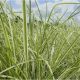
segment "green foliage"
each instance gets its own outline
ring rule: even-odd
[[[14,79],[12,80],[18,79],[23,80],[21,79],[39,80],[43,80],[41,79],[48,80],[80,80],[80,26],[78,26],[76,22],[75,24],[73,20],[72,23],[73,24],[67,24],[65,23],[70,21],[68,20],[77,14],[73,14],[75,11],[72,13],[64,23],[60,23],[60,21],[63,16],[58,20],[57,19],[58,24],[53,24],[49,22],[52,13],[50,14],[48,18],[48,22],[35,20],[34,17],[32,20],[31,17],[33,17],[30,13],[29,18],[30,16],[29,28],[26,24],[26,9],[24,5],[25,4],[24,0],[23,0],[24,4],[23,3],[23,14],[24,18],[23,19],[18,16],[14,15],[14,13],[12,12],[10,12],[11,17],[6,13],[4,9],[3,10],[4,5],[0,5],[0,12],[1,10],[0,17],[0,79]],[[36,4],[38,8],[38,9],[40,13],[40,11],[36,0]],[[46,5],[46,12],[47,10],[47,3]],[[41,13],[40,16],[41,20],[42,19],[41,17]],[[31,13],[31,8],[30,11]],[[65,2],[64,4],[66,4]],[[24,26],[23,24],[24,22]],[[24,43],[26,44],[23,44]]]

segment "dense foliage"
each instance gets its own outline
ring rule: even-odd
[[[5,6],[1,5],[0,6],[0,27],[0,79],[12,79],[17,80],[15,79],[23,80],[21,79],[40,80],[44,79],[51,80],[57,80],[55,79],[62,80],[80,80],[80,26],[73,20],[71,24],[61,23],[59,23],[55,24],[50,22],[40,21],[33,19],[32,19],[30,23],[26,24],[28,25],[28,59],[25,63],[24,47],[23,40],[23,19],[18,16],[16,16],[13,12],[9,12],[9,16],[6,12],[3,7]],[[28,75],[26,78],[25,64],[29,64],[26,66],[28,67],[27,74]]]

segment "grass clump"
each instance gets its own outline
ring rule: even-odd
[[[55,23],[51,22],[53,23],[50,22],[52,15],[53,8],[52,10],[47,20],[47,17],[46,19],[46,23],[42,18],[41,13],[40,13],[40,17],[41,21],[35,20],[36,17],[32,16],[31,9],[31,5],[29,11],[28,9],[27,11],[29,12],[29,22],[27,25],[26,14],[26,4],[25,0],[23,0],[23,19],[16,15],[15,15],[13,11],[9,10],[9,16],[8,14],[5,10],[4,8],[4,4],[2,5],[0,4],[0,44],[0,79],[21,79],[19,80],[25,79],[36,80],[40,80],[44,79],[44,80],[48,79],[53,80],[67,80],[65,79],[71,80],[75,79],[76,80],[80,80],[80,40],[80,26],[75,22],[74,24],[73,16],[79,14],[79,11],[75,13],[76,10],[71,13],[71,14],[64,22],[60,22],[60,20],[65,16],[61,16]],[[40,10],[36,0],[36,4],[39,12],[41,11]],[[47,11],[47,0],[46,1],[46,13]],[[72,19],[72,23],[69,24],[70,20],[71,19]],[[61,3],[64,4],[72,4],[70,3]],[[77,3],[72,3],[75,4],[79,4]],[[33,19],[31,18],[34,17]],[[31,4],[31,0],[30,3]]]

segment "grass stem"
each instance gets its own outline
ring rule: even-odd
[[[26,0],[23,0],[23,28],[24,36],[23,34],[24,46],[24,53],[25,61],[28,61],[28,35],[27,22],[26,17],[27,19],[26,14]],[[26,76],[28,79],[28,64],[26,64],[26,68],[25,73],[26,71]]]

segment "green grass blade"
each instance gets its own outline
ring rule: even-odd
[[[66,5],[75,4],[80,4],[80,2],[76,3],[77,2],[71,2],[69,3],[59,3],[54,5],[51,10],[50,14],[49,14],[47,22],[49,21],[52,15],[54,9],[60,5],[68,4]]]
[[[23,6],[23,30],[24,36],[23,34],[24,46],[24,53],[25,61],[28,61],[28,31],[27,26],[27,22],[26,18],[27,20],[26,13],[26,0],[22,0]],[[26,64],[25,73],[26,71],[26,76],[28,79],[28,64]]]

